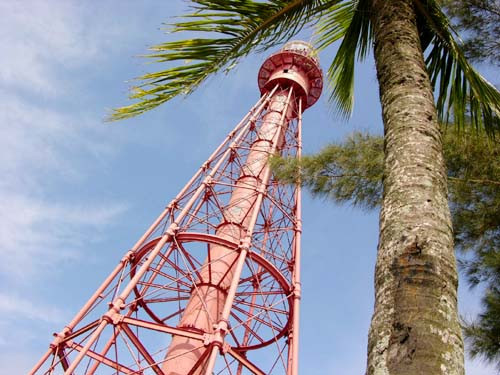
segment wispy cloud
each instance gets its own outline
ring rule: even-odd
[[[117,152],[117,145],[103,137],[99,121],[94,121],[100,126],[90,126],[92,122],[85,118],[76,120],[64,112],[42,107],[14,95],[10,96],[0,90],[0,101],[5,104],[8,110],[0,112],[0,165],[0,173],[3,177],[0,181],[0,236],[3,240],[0,250],[3,260],[0,264],[0,273],[5,277],[12,277],[24,281],[40,276],[41,271],[48,272],[53,271],[60,261],[78,256],[78,252],[83,245],[80,238],[85,238],[84,233],[106,225],[115,217],[125,210],[125,205],[118,202],[86,202],[64,199],[55,191],[65,185],[85,180],[95,164],[103,162]]]
[[[9,277],[22,282],[27,282],[35,278],[40,278],[57,270],[60,263],[65,260],[79,258],[79,251],[90,242],[92,237],[83,234],[92,232],[95,239],[99,234],[96,230],[100,225],[106,227],[112,220],[127,208],[123,205],[116,203],[108,204],[104,207],[81,204],[63,204],[32,197],[25,193],[9,192],[0,190],[1,197],[0,202],[2,209],[0,213],[0,236],[3,244],[0,250],[1,261],[0,266],[0,272],[5,278]]]
[[[0,223],[0,257],[0,278],[27,282],[51,271],[63,260],[77,256],[83,245],[84,234],[106,225],[126,209],[126,205],[119,202],[80,201],[75,194],[70,200],[59,192],[87,179],[96,163],[103,163],[118,152],[119,142],[105,137],[100,120],[90,117],[84,112],[69,112],[57,103],[67,101],[67,92],[71,92],[75,102],[78,96],[78,84],[66,78],[77,70],[104,59],[102,51],[110,35],[118,31],[107,24],[107,33],[103,33],[103,26],[89,25],[89,11],[76,3],[28,1],[16,2],[0,1],[0,11],[4,16],[0,29],[0,54],[4,57],[0,63],[0,101],[3,109],[0,113]]]
[[[44,335],[49,339],[47,332],[53,331],[55,326],[62,326],[68,318],[68,313],[56,307],[48,305],[44,302],[37,299],[31,299],[12,293],[6,293],[0,292],[0,363],[2,363],[0,370],[0,374],[27,373],[29,369],[36,361],[43,347],[34,352],[31,349],[32,343],[40,340],[40,335]]]
[[[60,323],[64,321],[65,313],[56,307],[47,306],[19,296],[3,293],[0,292],[0,310],[2,313],[2,321],[8,320],[9,315],[10,316],[22,317],[23,319],[36,320],[51,323]]]
[[[0,83],[5,86],[20,88],[32,93],[53,95],[61,92],[63,81],[57,77],[61,69],[74,68],[83,66],[91,61],[100,58],[103,45],[107,42],[108,38],[103,38],[102,28],[96,28],[84,22],[84,17],[89,10],[75,2],[34,1],[25,0],[21,1],[0,1],[0,13],[4,15],[0,24],[0,53],[3,57],[0,72]]]
[[[74,190],[91,182],[98,167],[105,167],[120,153],[121,141],[111,138],[99,119],[80,104],[84,72],[110,58],[106,52],[121,31],[116,21],[103,22],[85,2],[27,1],[0,1],[0,12],[3,16],[0,28],[0,100],[2,106],[0,117],[0,258],[0,345],[2,352],[0,362],[8,364],[0,369],[0,373],[25,373],[40,353],[41,344],[51,339],[47,333],[61,328],[69,317],[65,308],[72,312],[74,308],[45,300],[47,294],[56,293],[46,284],[66,278],[67,265],[85,261],[84,251],[104,237],[104,233],[128,207],[124,202],[89,196],[84,197]]]

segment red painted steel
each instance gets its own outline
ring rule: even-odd
[[[258,81],[262,95],[259,101],[227,137],[121,261],[73,319],[54,339],[45,353],[29,374],[152,374],[156,375],[267,374],[298,375],[298,360],[300,281],[300,246],[301,224],[300,187],[282,185],[274,179],[267,160],[273,154],[300,158],[302,112],[318,100],[322,87],[321,71],[314,51],[309,44],[297,41],[288,43],[265,61],[259,72]]]

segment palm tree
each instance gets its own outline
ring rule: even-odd
[[[173,32],[192,31],[202,36],[162,44],[154,47],[150,57],[159,62],[184,62],[159,72],[146,74],[130,97],[140,100],[134,104],[115,110],[111,119],[122,119],[145,112],[178,95],[190,93],[210,75],[224,69],[228,70],[251,51],[262,51],[285,41],[307,25],[315,24],[319,48],[325,48],[341,38],[342,42],[327,73],[331,86],[331,99],[342,115],[348,115],[352,109],[353,95],[354,64],[356,60],[363,60],[372,44],[378,77],[385,136],[384,189],[380,220],[380,233],[375,278],[375,309],[369,334],[367,374],[463,374],[463,344],[457,314],[457,278],[440,131],[438,120],[447,120],[451,114],[460,128],[468,115],[475,127],[493,133],[500,129],[500,93],[488,83],[469,65],[437,0],[270,0],[266,2],[247,0],[192,0],[193,10],[184,20],[173,24]]]

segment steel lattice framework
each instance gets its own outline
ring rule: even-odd
[[[116,267],[74,318],[55,338],[46,353],[34,367],[30,374],[154,374],[158,375],[215,374],[298,374],[298,355],[300,282],[300,247],[301,225],[300,187],[281,184],[274,179],[267,161],[271,154],[300,157],[302,112],[319,98],[322,87],[322,77],[318,62],[310,45],[302,42],[289,42],[282,50],[268,58],[260,69],[258,80],[262,96],[256,104],[219,146]]]

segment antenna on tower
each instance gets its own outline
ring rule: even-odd
[[[277,153],[286,156],[300,157],[302,112],[317,101],[322,91],[322,74],[316,52],[309,43],[294,41],[285,44],[281,50],[267,58],[258,72],[258,85],[262,96],[225,139],[119,263],[77,314],[53,339],[48,350],[29,374],[153,374],[157,375],[268,374],[298,375],[298,360],[300,283],[301,186],[283,185],[274,179],[267,158]]]

